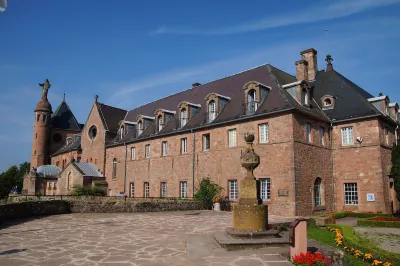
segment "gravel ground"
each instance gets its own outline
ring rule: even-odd
[[[400,228],[374,228],[358,227],[354,227],[356,233],[363,237],[367,238],[369,240],[373,243],[381,248],[390,252],[396,253],[400,253]]]

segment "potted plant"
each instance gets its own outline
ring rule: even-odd
[[[218,211],[220,211],[221,210],[220,205],[222,199],[220,195],[218,194],[216,194],[213,198],[213,202],[214,202],[213,206],[213,210]]]

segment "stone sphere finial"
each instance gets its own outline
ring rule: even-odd
[[[255,138],[254,134],[250,133],[246,133],[244,138],[247,143],[253,143],[253,142]]]

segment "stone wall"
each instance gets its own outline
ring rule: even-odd
[[[5,221],[23,218],[28,218],[33,216],[48,215],[60,214],[64,214],[69,212],[69,208],[67,202],[59,200],[55,200],[53,201],[39,201],[25,202],[15,203],[0,205],[0,223]]]

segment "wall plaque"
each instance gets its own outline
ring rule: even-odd
[[[278,196],[288,196],[288,190],[286,189],[278,189]]]
[[[367,201],[372,202],[370,201],[375,201],[375,194],[373,193],[367,193]]]

